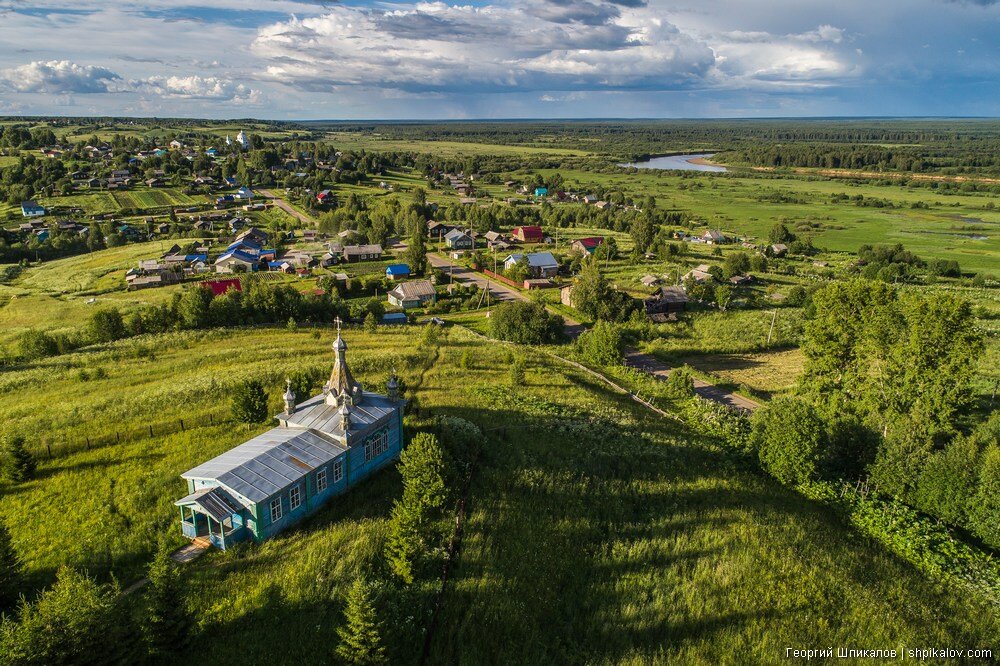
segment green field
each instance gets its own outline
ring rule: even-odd
[[[490,433],[487,449],[470,494],[465,540],[431,645],[432,663],[647,662],[720,663],[737,653],[754,662],[778,661],[785,646],[805,644],[985,645],[996,635],[998,618],[970,599],[943,593],[912,568],[853,535],[836,517],[755,472],[709,440],[648,412],[555,360],[527,349],[527,385],[506,390],[509,350],[454,329],[435,351],[420,351],[413,329],[385,329],[373,334],[347,330],[351,366],[364,385],[374,386],[394,367],[416,391],[422,414],[450,414],[476,421]],[[252,375],[275,387],[294,369],[329,366],[331,331],[260,329],[177,333],[119,342],[12,369],[3,375],[0,416],[25,432],[44,457],[46,441],[55,445],[56,458],[43,460],[37,480],[3,492],[0,512],[26,562],[33,585],[43,585],[64,562],[127,583],[139,576],[159,533],[181,543],[173,500],[185,493],[179,473],[256,433],[227,424],[147,437],[135,424],[168,431],[181,418],[198,425],[210,414],[225,414],[227,386]],[[263,545],[209,553],[182,572],[199,628],[183,660],[196,664],[240,661],[250,652],[263,663],[325,662],[334,644],[342,593],[359,571],[378,571],[388,510],[400,487],[396,473],[388,470],[306,522]],[[131,433],[120,443],[63,455],[59,445],[113,433],[118,428]],[[436,354],[429,371],[422,372],[424,353]]]
[[[447,158],[460,158],[471,155],[526,156],[542,156],[546,155],[569,156],[585,156],[591,152],[583,150],[516,145],[506,145],[444,140],[407,140],[384,137],[377,133],[335,132],[326,132],[326,140],[342,150],[408,151],[430,153]]]
[[[138,209],[161,208],[176,206],[186,206],[209,203],[212,199],[205,195],[188,195],[179,188],[155,188],[137,187],[136,189],[124,191],[85,191],[68,195],[39,199],[39,203],[45,206],[76,207],[81,208],[88,214],[114,213],[124,209]]]
[[[1000,197],[982,194],[944,195],[927,189],[858,184],[830,180],[782,179],[764,178],[756,175],[736,176],[701,175],[694,177],[647,171],[636,174],[618,174],[555,169],[539,171],[545,174],[557,172],[582,191],[597,185],[619,190],[636,199],[649,195],[655,196],[659,207],[690,212],[709,226],[762,241],[775,223],[784,222],[793,230],[799,225],[803,236],[811,237],[818,247],[834,251],[855,251],[863,244],[901,243],[908,249],[927,259],[941,258],[958,260],[963,271],[1000,275],[1000,204]],[[851,202],[831,203],[830,197],[840,193],[874,199],[885,199],[897,204],[895,208],[860,207]],[[929,208],[910,208],[919,201]]]

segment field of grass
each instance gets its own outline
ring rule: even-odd
[[[922,188],[893,187],[828,180],[763,178],[756,175],[702,175],[695,177],[645,171],[633,174],[605,173],[571,170],[539,170],[544,174],[559,172],[573,186],[583,190],[597,185],[620,190],[633,197],[655,196],[659,207],[689,211],[712,227],[759,239],[766,239],[768,231],[776,222],[784,222],[804,236],[812,237],[818,247],[836,251],[855,251],[861,244],[899,243],[926,259],[957,259],[964,271],[1000,275],[1000,205],[990,209],[987,203],[1000,204],[998,197],[984,194],[945,194]],[[850,201],[833,203],[830,197],[840,193],[889,200],[898,206],[893,208],[861,207]],[[929,208],[911,208],[919,202]]]
[[[972,600],[945,595],[914,570],[852,534],[832,515],[751,470],[709,440],[643,411],[632,402],[544,355],[524,349],[528,370],[524,387],[506,389],[510,350],[453,329],[442,342],[430,371],[423,373],[415,329],[393,328],[371,333],[347,330],[351,367],[364,385],[377,385],[394,366],[416,391],[422,415],[451,414],[478,422],[489,434],[487,450],[471,490],[465,540],[432,642],[432,663],[546,663],[675,660],[688,663],[719,663],[738,653],[753,661],[777,661],[788,644],[987,644],[997,631],[996,618]],[[295,369],[329,366],[332,331],[259,329],[177,333],[116,343],[10,370],[2,377],[0,417],[27,434],[35,447],[48,440],[100,434],[132,423],[157,425],[225,411],[228,384],[255,375],[272,387],[272,410],[277,411],[280,379]],[[309,663],[328,660],[345,588],[359,572],[377,570],[392,498],[399,494],[398,475],[388,470],[302,524],[263,545],[207,554],[181,573],[199,625],[191,648],[178,657],[195,664],[229,662],[251,653],[263,663]],[[50,580],[56,567],[67,562],[103,577],[113,573],[127,583],[137,577],[161,532],[180,542],[172,501],[185,492],[179,473],[256,433],[228,424],[133,440],[42,461],[38,480],[1,490],[0,515],[9,525],[36,587]]]
[[[513,145],[503,145],[441,140],[406,140],[383,137],[377,133],[337,132],[326,132],[326,139],[340,150],[409,151],[421,153],[431,153],[439,157],[452,158],[462,158],[469,155],[528,156],[541,155],[584,156],[590,154],[588,151],[567,149]]]
[[[134,190],[122,191],[85,191],[63,196],[38,199],[43,206],[79,207],[89,214],[115,213],[123,209],[143,209],[173,206],[185,206],[208,203],[212,200],[204,195],[188,195],[178,188],[152,188],[138,187]]]

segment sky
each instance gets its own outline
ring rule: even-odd
[[[296,119],[642,118],[865,116],[1000,116],[1000,0],[538,0],[478,0],[466,4],[314,0],[256,0],[254,4],[236,0],[115,0],[0,0],[0,115],[89,115]]]

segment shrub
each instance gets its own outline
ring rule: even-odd
[[[120,312],[114,308],[102,308],[92,313],[88,322],[87,331],[89,339],[99,343],[113,342],[126,336],[127,331]]]
[[[995,547],[1000,547],[1000,445],[992,444],[983,452],[977,491],[973,501],[973,507],[971,513],[971,525],[974,532],[989,544]]]
[[[29,361],[43,358],[53,356],[59,353],[59,346],[57,340],[48,333],[31,329],[20,334],[15,343],[16,354],[23,359]]]
[[[518,387],[524,384],[525,380],[525,364],[523,358],[517,355],[511,362],[509,370],[509,383],[512,388]]]
[[[0,652],[4,657],[4,663],[13,665],[93,663],[99,654],[101,663],[123,663],[128,661],[126,654],[130,646],[128,620],[122,605],[118,604],[119,590],[117,585],[101,585],[84,574],[63,566],[59,571],[53,587],[43,591],[34,602],[21,602],[18,621],[5,617],[0,628]]]
[[[237,385],[232,392],[232,414],[237,421],[248,424],[263,423],[268,417],[267,395],[261,382],[257,380],[248,380]]]
[[[549,313],[544,306],[538,303],[520,300],[501,303],[493,309],[490,319],[490,333],[493,338],[524,344],[540,344],[556,342],[561,339],[564,323],[563,318]]]
[[[621,331],[616,325],[605,321],[598,321],[592,329],[580,335],[575,343],[577,352],[584,360],[597,365],[613,365],[621,363],[623,342]]]
[[[915,507],[954,525],[965,525],[978,480],[980,459],[978,443],[973,439],[959,436],[947,444],[945,448],[932,454],[921,471],[915,491]]]
[[[779,398],[756,412],[753,418],[752,440],[764,469],[784,484],[789,485],[804,483],[817,477],[821,458],[824,451],[825,439],[824,423],[811,405],[803,400],[791,398]]]

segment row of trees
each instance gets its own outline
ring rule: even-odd
[[[353,312],[347,303],[334,294],[304,294],[287,285],[248,281],[245,291],[232,290],[216,297],[208,287],[199,285],[174,295],[170,302],[158,305],[145,305],[125,315],[114,307],[104,307],[93,312],[82,330],[69,334],[54,334],[33,330],[22,333],[14,344],[14,356],[24,360],[33,360],[66,352],[84,345],[109,342],[132,336],[178,330],[225,326],[294,322],[331,322],[338,316],[344,319],[377,310],[379,317],[384,311],[383,303],[373,300],[357,304],[358,312]]]

